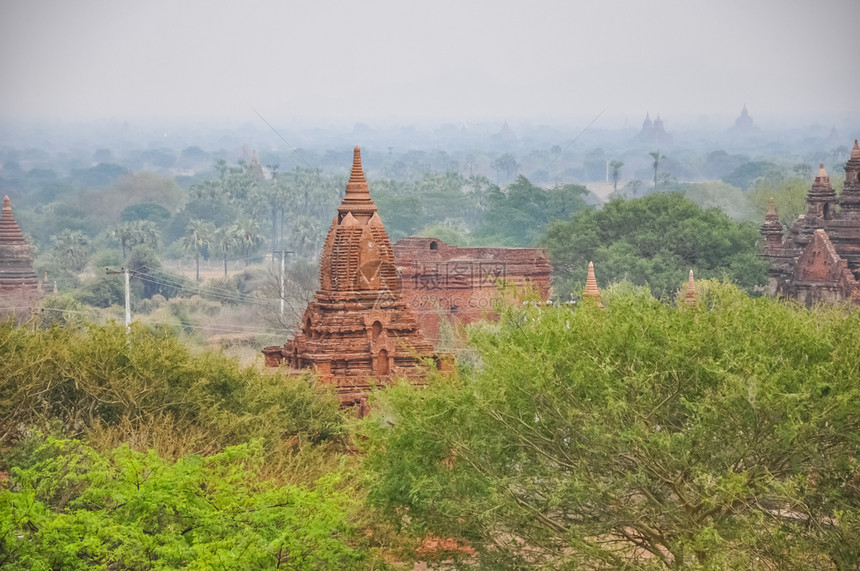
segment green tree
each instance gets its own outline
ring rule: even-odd
[[[160,233],[155,222],[148,220],[136,220],[123,223],[108,229],[108,236],[117,241],[121,247],[123,258],[124,261],[127,256],[127,251],[139,245],[145,245],[157,250],[160,240]]]
[[[519,168],[519,164],[511,153],[505,153],[493,161],[491,166],[497,172],[497,184],[499,181],[499,174],[503,172],[505,175],[505,182],[509,181],[512,176],[516,174]]]
[[[638,285],[648,285],[657,297],[669,295],[685,278],[692,267],[700,277],[726,277],[750,290],[766,281],[765,264],[759,259],[757,250],[758,228],[755,223],[737,223],[716,209],[703,210],[682,195],[675,193],[658,193],[641,198],[628,200],[613,198],[601,210],[583,209],[576,213],[571,220],[553,222],[548,229],[541,245],[547,248],[555,270],[553,278],[557,292],[564,298],[584,283],[587,263],[594,260],[598,281],[602,285],[626,279]]]
[[[808,310],[767,298],[750,298],[733,286],[699,281],[699,302],[694,306],[662,304],[642,289],[623,285],[604,292],[605,311],[590,303],[578,308],[510,308],[497,323],[486,323],[470,330],[471,359],[449,377],[431,379],[423,389],[403,384],[380,394],[377,412],[365,425],[370,500],[407,532],[459,538],[478,550],[471,562],[481,568],[851,569],[860,558],[860,387],[856,382],[860,353],[855,334],[860,328],[860,313],[833,309]]]
[[[653,160],[652,166],[654,170],[654,188],[656,188],[658,181],[658,172],[660,161],[667,158],[665,155],[661,155],[660,150],[649,153]]]
[[[193,455],[172,462],[154,453],[133,452],[127,444],[103,454],[78,441],[48,439],[33,455],[39,459],[30,465],[12,468],[12,486],[0,490],[0,525],[4,531],[0,547],[0,562],[6,570],[46,568],[78,569],[97,568],[149,569],[158,568],[220,568],[226,566],[245,569],[362,569],[368,553],[351,545],[363,542],[348,516],[356,504],[348,489],[336,489],[341,474],[332,474],[309,486],[278,484],[263,475],[263,446],[258,442],[228,448],[223,452],[205,457]]]
[[[546,189],[534,185],[522,175],[503,192],[495,186],[489,198],[490,208],[484,213],[482,225],[475,231],[475,236],[487,243],[512,246],[530,246],[535,244],[542,236],[547,226],[554,220],[567,220],[575,213],[586,206],[584,198],[588,192],[584,187],[576,185],[564,185]]]
[[[192,219],[187,226],[185,235],[183,239],[183,246],[185,250],[193,252],[195,256],[196,268],[196,281],[200,281],[199,268],[199,260],[202,253],[208,249],[212,242],[215,229],[213,223],[196,219]]]
[[[703,209],[718,208],[735,220],[759,220],[764,217],[757,216],[749,197],[736,187],[719,181],[705,181],[707,182],[694,183],[681,185],[681,189],[686,197],[694,202]]]
[[[61,268],[76,272],[81,272],[86,266],[92,254],[92,249],[89,238],[80,231],[65,230],[52,237],[53,246],[52,254]]]
[[[245,258],[245,265],[247,266],[249,262],[249,258],[264,244],[264,240],[260,232],[260,228],[255,221],[249,218],[243,218],[234,226],[235,238],[236,236],[237,247]]]
[[[610,175],[612,179],[613,183],[613,191],[617,193],[617,185],[621,175],[621,170],[624,165],[623,161],[613,160],[610,163]]]
[[[212,239],[212,243],[217,250],[222,254],[224,265],[224,279],[227,280],[227,269],[229,253],[238,245],[238,229],[234,226],[227,226],[217,229],[214,233]]]
[[[785,172],[782,168],[772,162],[764,161],[754,161],[742,164],[721,179],[724,182],[745,190],[749,190],[757,180],[763,178],[774,180],[784,178]]]
[[[806,199],[811,183],[808,179],[793,178],[785,179],[781,177],[762,177],[755,182],[749,195],[749,200],[753,207],[757,220],[763,221],[768,208],[770,198],[773,198],[782,225],[787,229],[794,224],[800,214],[804,214],[807,208]]]

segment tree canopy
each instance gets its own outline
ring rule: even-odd
[[[697,304],[675,306],[656,300],[645,289],[621,284],[603,292],[604,310],[589,302],[581,306],[510,308],[498,321],[470,329],[471,354],[456,374],[431,380],[423,387],[400,385],[380,395],[379,413],[365,424],[369,498],[407,532],[458,538],[478,550],[474,564],[486,568],[630,568],[715,569],[852,568],[860,558],[860,387],[856,382],[860,368],[860,315],[835,308],[811,310],[767,298],[751,298],[732,285],[700,281]]]
[[[555,220],[567,220],[574,213],[586,207],[585,197],[588,193],[587,188],[577,185],[563,185],[548,189],[536,186],[521,174],[516,181],[503,190],[495,188],[489,194],[489,207],[484,215],[482,224],[475,232],[476,237],[494,245],[517,246],[533,246],[539,241],[548,225]]]
[[[589,261],[594,261],[598,282],[602,285],[626,279],[638,285],[648,284],[657,297],[671,294],[685,279],[691,267],[699,277],[727,277],[749,290],[765,281],[765,265],[757,256],[758,227],[754,224],[733,222],[727,215],[714,208],[703,210],[682,195],[675,193],[659,193],[629,200],[612,198],[601,210],[581,209],[568,221],[558,221],[551,224],[542,243],[548,250],[553,265],[556,290],[561,296],[566,296],[585,281],[585,271]]]

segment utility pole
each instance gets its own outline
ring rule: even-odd
[[[272,254],[280,254],[281,256],[279,277],[280,291],[280,315],[283,316],[285,307],[285,255],[293,253],[292,251],[282,250],[274,250]]]
[[[125,322],[127,334],[130,333],[131,312],[130,309],[130,270],[127,268],[121,268],[120,271],[113,271],[106,268],[106,275],[124,274],[125,296]]]

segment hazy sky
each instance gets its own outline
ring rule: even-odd
[[[306,1],[0,0],[0,117],[77,119],[153,117],[258,121],[252,107],[268,118],[356,122],[443,120],[545,119],[592,116],[605,108],[608,116],[629,116],[637,125],[647,109],[668,118],[704,114],[737,114],[744,102],[755,116],[789,114],[824,121],[860,117],[860,0],[698,0],[486,1]]]

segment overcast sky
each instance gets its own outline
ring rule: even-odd
[[[714,0],[470,1],[465,0],[329,2],[133,0],[0,0],[0,118],[66,119],[159,117],[183,119],[258,120],[252,109],[272,119],[296,118],[310,122],[389,122],[575,118],[592,116],[606,108],[608,117],[628,115],[638,124],[646,110],[665,118],[711,114],[736,115],[745,102],[754,116],[786,114],[825,122],[860,118],[860,0]]]

